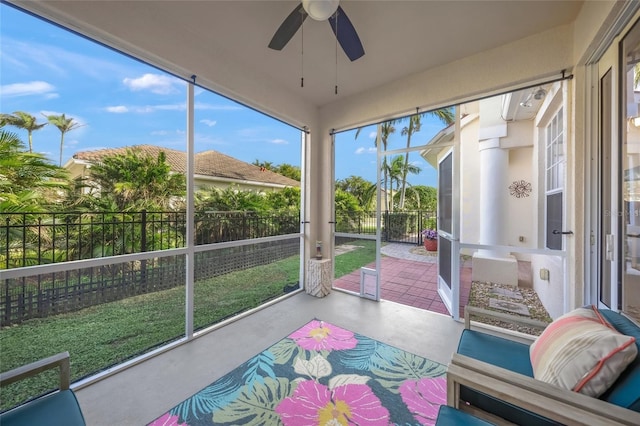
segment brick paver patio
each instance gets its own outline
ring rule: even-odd
[[[393,257],[385,256],[381,259],[381,299],[392,301],[414,307],[444,314],[449,314],[437,291],[437,264],[434,257],[432,262],[421,262]],[[471,269],[470,262],[463,264],[460,273],[460,315],[463,316],[464,308],[468,301],[471,285]],[[360,289],[360,270],[358,270],[333,281],[333,287],[358,293]],[[365,266],[375,270],[375,262]]]

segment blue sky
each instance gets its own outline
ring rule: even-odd
[[[64,136],[63,165],[75,152],[97,149],[145,144],[151,144],[185,151],[186,105],[186,83],[168,74],[6,5],[0,3],[0,112],[25,111],[37,117],[39,122],[46,122],[44,115],[64,113],[82,125]],[[211,92],[197,88],[195,102],[195,151],[216,150],[250,163],[256,160],[300,165],[300,132],[296,129]],[[336,141],[336,179],[358,174],[371,182],[375,180],[375,127],[364,128],[356,140],[354,131],[338,134]],[[44,154],[57,165],[60,151],[60,131],[49,125],[33,133],[33,150]],[[435,185],[435,172],[416,153],[412,153],[412,161],[426,172],[409,180],[414,184]],[[421,131],[413,139],[425,142],[442,127],[439,123],[426,120]],[[400,132],[402,125],[398,125],[390,144],[390,148],[401,148],[406,142]],[[26,144],[26,132],[13,129],[18,133]]]

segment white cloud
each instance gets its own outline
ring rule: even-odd
[[[43,110],[41,111],[40,111],[42,115],[46,116],[55,115],[62,115],[62,113],[60,112],[47,110]],[[67,116],[67,118],[71,118],[69,117]]]
[[[135,106],[137,107],[132,107],[130,108],[133,112],[138,113],[150,113],[155,111],[156,109],[155,107],[151,106]]]
[[[120,114],[129,112],[129,110],[126,106],[120,105],[118,106],[114,106],[106,107],[105,109],[107,112]]]
[[[203,119],[199,122],[202,123],[210,127],[212,127],[216,125],[218,121],[214,120],[207,119]]]
[[[112,112],[132,112],[138,114],[149,114],[153,112],[160,111],[184,111],[186,108],[184,104],[166,104],[162,105],[135,105],[112,107],[107,108],[126,108],[128,111],[109,111]]]
[[[105,59],[71,51],[54,44],[27,42],[3,36],[2,47],[3,64],[4,60],[17,70],[21,69],[25,71],[36,68],[44,68],[41,72],[59,76],[77,78],[78,73],[85,75],[100,81],[105,81],[116,75],[124,76],[131,72],[131,66],[124,66],[116,62]]]
[[[274,144],[285,145],[289,142],[283,139],[275,139],[270,142]]]
[[[33,82],[21,83],[17,83],[0,86],[0,92],[2,92],[3,96],[12,97],[39,95],[51,95],[55,90],[54,86],[44,81],[31,81]]]
[[[158,131],[153,131],[152,130],[151,135],[158,136],[163,136],[168,134],[169,133],[165,130],[160,130]]]
[[[364,148],[366,147],[360,147],[356,149],[354,153],[357,154],[373,154],[377,153],[377,149],[374,147]]]
[[[179,111],[183,111],[186,110],[186,105],[185,103],[182,103],[178,104],[167,104],[151,106],[147,106],[147,108],[151,108],[157,110]]]
[[[373,131],[369,133],[368,137],[371,139],[375,139],[377,136],[377,132],[375,131]]]
[[[130,90],[135,91],[150,90],[152,93],[164,95],[178,92],[174,86],[180,83],[180,81],[172,77],[164,75],[147,73],[137,78],[125,78],[123,82]]]
[[[203,103],[198,103],[194,103],[194,108],[197,110],[205,110],[228,111],[234,111],[246,109],[241,106],[237,105],[222,105]]]

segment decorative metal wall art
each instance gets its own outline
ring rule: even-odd
[[[520,180],[518,181],[514,181],[509,187],[510,195],[519,198],[528,197],[532,191],[531,183],[527,182],[524,180]]]

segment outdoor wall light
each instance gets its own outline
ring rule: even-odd
[[[323,21],[334,15],[337,9],[339,4],[339,0],[302,0],[302,4],[304,9],[309,16],[313,19],[319,21]]]
[[[545,89],[541,88],[540,88],[534,92],[534,99],[539,100],[543,99],[546,94],[547,93]]]
[[[530,93],[521,103],[520,101],[520,106],[527,108],[531,107],[532,106],[531,97],[532,99],[532,94]]]
[[[532,101],[532,99],[538,100],[542,100],[546,95],[547,91],[541,87],[536,90],[529,93],[525,99],[521,102],[520,101],[520,106],[527,108],[531,107],[533,106]]]

